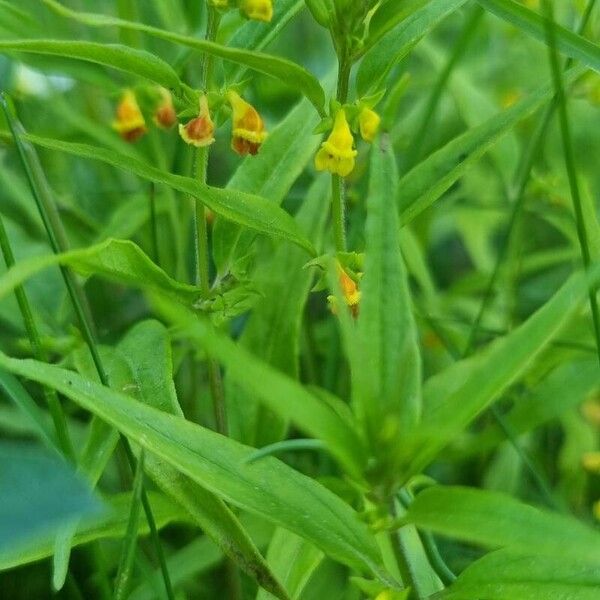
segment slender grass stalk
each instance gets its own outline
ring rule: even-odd
[[[43,391],[53,422],[56,433],[56,437],[62,452],[69,460],[75,462],[76,458],[68,428],[66,416],[56,391],[43,385]],[[35,358],[43,362],[48,362],[48,355],[42,343],[41,339],[29,300],[23,286],[16,286],[15,294],[32,350]],[[11,269],[15,264],[14,254],[1,214],[0,217],[0,246],[6,266]]]
[[[116,578],[114,596],[114,600],[122,600],[127,597],[133,570],[139,525],[141,498],[141,494],[143,487],[143,477],[144,455],[142,450],[136,468],[133,485],[132,499],[126,533],[123,542],[123,546]]]
[[[56,205],[50,193],[38,158],[33,148],[23,143],[21,135],[21,124],[11,115],[3,92],[0,96],[0,103],[4,111],[34,198],[47,233],[53,252],[57,254],[68,251],[69,246],[67,236]],[[67,267],[61,267],[61,272],[85,341],[89,349],[101,383],[109,388],[109,380],[96,343],[94,322],[84,293],[71,270]],[[145,490],[142,489],[141,498],[155,548],[160,564],[166,591],[170,600],[175,600],[166,563],[155,521]],[[127,441],[122,438],[124,447],[132,472],[135,472],[135,459]]]
[[[419,125],[406,154],[409,168],[418,163],[422,156],[424,142],[427,138],[427,133],[430,127],[445,88],[454,70],[462,58],[469,46],[484,14],[482,7],[477,5],[472,10],[463,29],[462,33],[455,45],[452,53],[438,77],[432,89],[428,99]]]
[[[574,153],[567,101],[556,45],[556,36],[553,5],[549,0],[544,0],[544,7],[547,19],[547,35],[549,51],[549,58],[555,89],[565,164],[575,215],[577,233],[584,267],[588,269],[591,263],[591,255],[587,230],[585,225]],[[590,290],[589,299],[594,327],[598,359],[600,364],[600,314],[596,291]]]
[[[158,225],[156,205],[156,188],[154,183],[151,183],[149,190],[149,203],[150,221],[152,242],[153,254],[153,259],[156,264],[160,266],[160,253],[159,242]]]

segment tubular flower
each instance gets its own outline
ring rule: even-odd
[[[273,5],[272,0],[241,0],[240,7],[241,11],[250,19],[268,22],[272,21],[273,13]]]
[[[169,129],[177,122],[177,118],[170,92],[164,88],[160,88],[160,91],[162,98],[161,102],[156,109],[154,116],[154,121],[160,128]]]
[[[381,122],[381,117],[376,112],[369,108],[365,107],[360,113],[359,118],[359,125],[362,138],[367,142],[372,143],[374,140],[379,130]]]
[[[126,142],[134,142],[144,135],[147,131],[145,120],[141,111],[134,93],[130,90],[126,90],[117,106],[116,113],[116,119],[113,123],[113,127],[121,136]]]
[[[361,297],[361,293],[356,282],[348,274],[338,262],[337,267],[338,275],[342,293],[346,304],[349,308],[353,316],[357,317],[359,313],[359,305]],[[329,296],[328,299],[332,312],[336,315],[338,310],[337,299],[335,296]]]
[[[354,169],[357,151],[353,149],[354,140],[349,126],[346,117],[344,109],[340,109],[336,115],[333,128],[329,137],[322,145],[315,158],[315,166],[318,171],[322,171],[327,170],[342,177],[348,176]]]
[[[215,140],[214,135],[215,127],[211,118],[208,104],[206,96],[201,96],[199,103],[199,113],[197,117],[191,120],[185,125],[179,124],[179,133],[185,142],[196,147],[205,147],[211,145]]]
[[[264,122],[254,107],[245,101],[234,91],[230,90],[227,94],[227,98],[233,110],[232,148],[238,154],[244,156],[249,154],[256,155],[267,136],[265,129]]]

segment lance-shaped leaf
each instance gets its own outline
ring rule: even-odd
[[[31,360],[17,360],[0,353],[0,366],[13,373],[48,385],[120,430],[123,434],[164,460],[205,488],[242,509],[259,515],[309,540],[331,557],[361,571],[368,570],[386,578],[380,571],[381,558],[374,539],[366,526],[350,506],[318,483],[271,457],[252,463],[247,462],[254,450],[202,427],[155,409],[70,371]]]

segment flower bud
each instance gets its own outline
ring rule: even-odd
[[[272,21],[273,13],[273,9],[272,0],[241,0],[240,9],[244,15],[250,19],[268,22]]]
[[[170,129],[177,121],[177,117],[170,92],[164,88],[160,88],[161,96],[162,98],[160,103],[156,109],[154,116],[154,121],[159,128]]]
[[[369,108],[366,107],[361,110],[359,117],[359,125],[361,136],[366,142],[372,143],[379,132],[381,121],[381,117],[376,112]]]
[[[232,132],[232,147],[234,151],[240,155],[244,156],[249,154],[256,155],[267,136],[265,129],[264,122],[254,107],[245,101],[235,91],[231,90],[227,94],[227,98],[232,108],[233,113],[232,118],[233,123]]]
[[[197,117],[191,120],[185,125],[179,124],[179,134],[186,143],[198,147],[204,147],[212,144],[215,140],[214,135],[215,127],[211,118],[208,103],[205,95],[200,97],[199,104],[199,113]]]
[[[141,111],[134,93],[130,90],[125,90],[117,106],[116,113],[116,118],[112,126],[126,142],[135,142],[147,132],[144,116]]]
[[[336,115],[334,125],[329,137],[322,145],[315,158],[315,166],[318,171],[322,171],[327,170],[342,177],[348,176],[354,169],[357,152],[353,147],[354,141],[346,116],[344,109],[340,109]]]

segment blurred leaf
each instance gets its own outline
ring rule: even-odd
[[[401,21],[392,29],[383,35],[381,39],[367,51],[358,70],[357,81],[358,92],[360,96],[365,96],[382,87],[385,78],[396,64],[410,53],[416,44],[445,18],[465,4],[467,0],[430,0],[426,5],[418,9]]]
[[[123,29],[143,32],[156,37],[197,50],[201,52],[243,65],[251,69],[278,79],[284,83],[297,89],[310,100],[320,114],[324,115],[325,94],[317,79],[307,70],[287,59],[242,48],[228,47],[196,37],[190,37],[142,24],[108,16],[90,13],[79,13],[65,8],[53,0],[43,0],[46,5],[62,15],[90,26],[99,27],[118,27]],[[172,86],[162,84],[167,88]]]
[[[429,529],[437,533],[493,548],[503,547],[515,553],[527,554],[534,550],[537,557],[547,556],[580,562],[597,568],[600,561],[600,533],[573,518],[532,507],[504,494],[463,487],[448,487],[436,486],[418,494],[408,510],[405,520],[422,528]]]
[[[179,94],[183,85],[176,73],[170,65],[154,55],[147,52],[116,44],[105,44],[94,42],[75,40],[20,40],[0,40],[0,52],[9,52],[30,53],[78,59],[117,69],[152,81]]]
[[[126,530],[131,499],[131,493],[114,496],[106,501],[106,510],[101,514],[85,520],[79,523],[73,539],[73,546],[79,546],[95,540],[114,539],[121,539]],[[54,536],[46,535],[19,547],[15,546],[6,547],[0,550],[0,570],[6,570],[50,557],[54,551]],[[173,522],[186,523],[189,519],[180,508],[169,501],[161,494],[149,491],[148,495],[154,516],[159,529]],[[141,521],[139,535],[147,535],[149,531],[146,520]]]
[[[533,556],[519,555],[507,550],[499,550],[485,556],[468,567],[451,587],[439,596],[443,600],[471,600],[475,597],[484,597],[490,600],[538,600],[542,598],[577,600],[595,600],[600,584],[597,567],[592,566],[588,563],[568,560],[563,557]]]
[[[14,548],[20,549],[27,544],[57,533],[67,524],[77,519],[94,517],[103,511],[102,505],[93,495],[89,487],[77,476],[71,467],[56,456],[34,446],[7,442],[0,442],[0,554]]]

